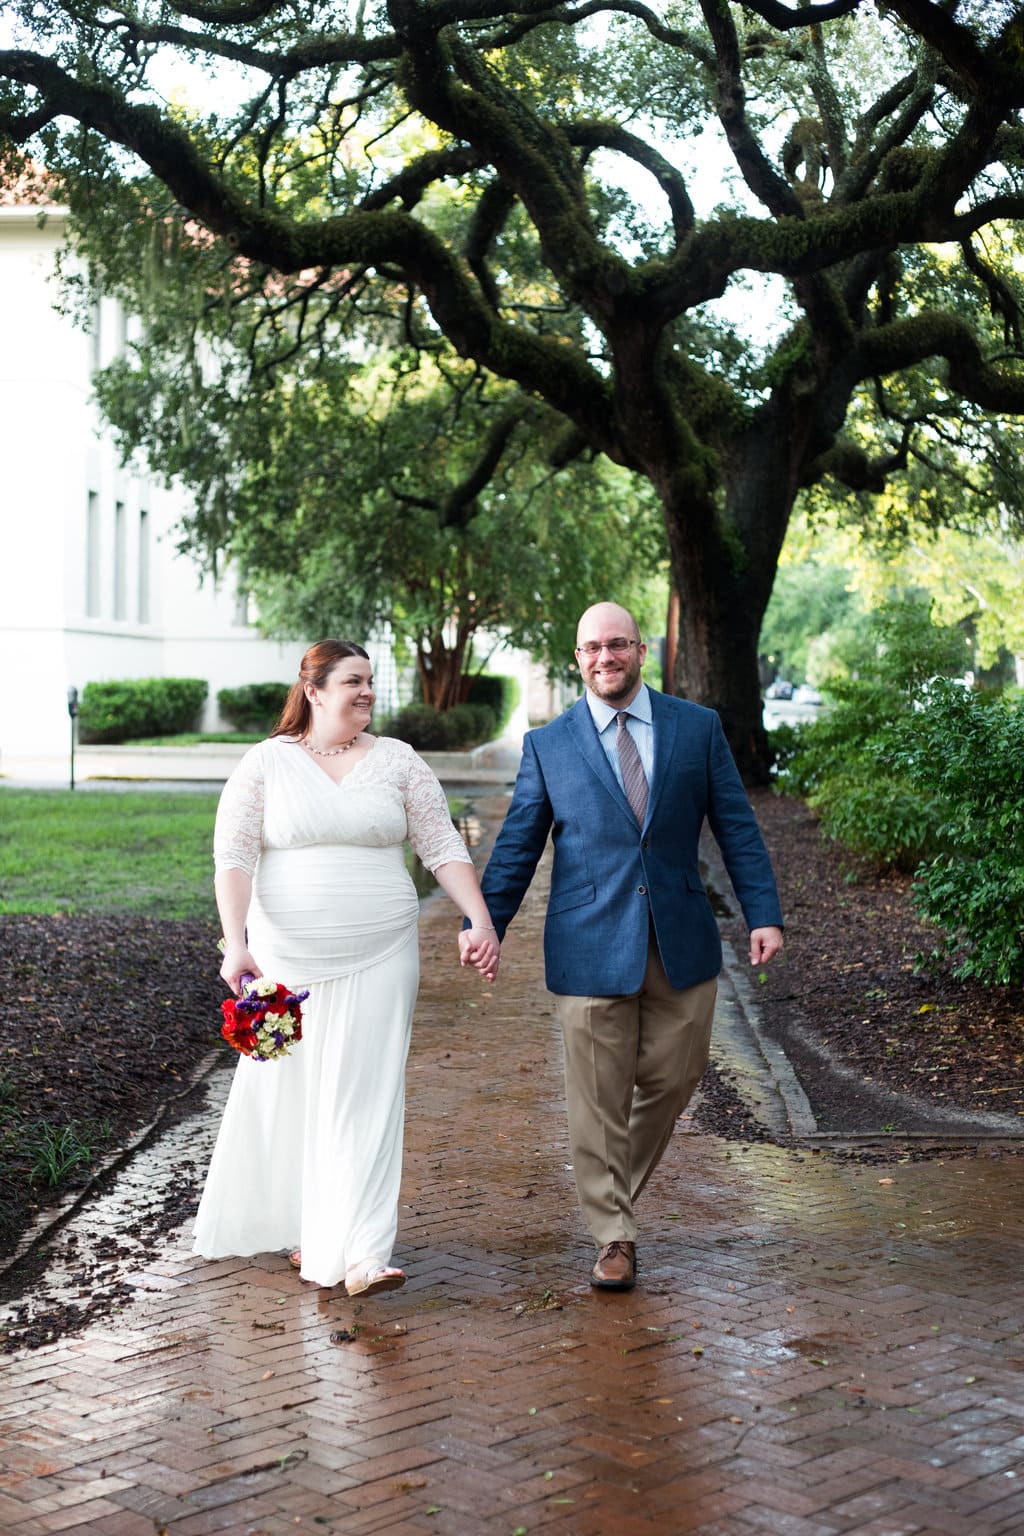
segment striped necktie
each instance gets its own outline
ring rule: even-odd
[[[648,783],[637,747],[627,728],[628,712],[621,711],[616,714],[617,730],[616,745],[626,798],[638,824],[642,827],[645,819],[648,797]]]

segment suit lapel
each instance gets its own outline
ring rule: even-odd
[[[653,771],[650,786],[645,826],[649,824],[667,779],[669,766],[673,759],[680,716],[680,711],[665,703],[663,696],[649,689],[651,702],[654,751]]]
[[[616,805],[635,827],[636,823],[623,791],[619,785],[602,744],[585,697],[582,697],[569,712],[567,718],[577,746],[588,766],[611,797]]]

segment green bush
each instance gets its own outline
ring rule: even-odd
[[[502,733],[519,701],[520,689],[517,678],[505,675],[478,674],[471,679],[466,702],[475,705],[480,704],[489,707],[493,713],[495,721],[490,740]]]
[[[418,751],[434,751],[457,750],[482,743],[493,738],[496,730],[496,720],[493,710],[487,705],[463,703],[443,713],[430,706],[420,703],[413,703],[406,706],[388,721],[381,733],[406,741]]]
[[[932,957],[953,956],[955,976],[1003,985],[1024,980],[1024,797],[1021,792],[1021,765],[1024,760],[1024,706],[1017,697],[976,693],[949,679],[937,679],[928,686],[914,716],[897,727],[893,757],[897,767],[922,794],[940,796],[946,807],[942,849],[918,869],[914,884],[915,904],[923,916],[943,930],[945,938]]]
[[[259,732],[266,735],[273,728],[280,714],[290,688],[289,683],[277,682],[248,684],[220,690],[217,695],[219,713],[241,732]]]
[[[497,733],[497,717],[493,709],[488,704],[468,702],[459,705],[448,711],[446,716],[453,734],[454,744],[461,747],[477,745],[493,739]]]
[[[807,746],[806,738],[812,722],[780,722],[767,734],[772,757],[773,770],[776,776],[776,786],[782,793],[805,794],[806,789],[799,777]]]
[[[831,778],[807,799],[818,815],[823,833],[849,850],[877,865],[893,867],[909,873],[916,869],[921,859],[936,851],[946,809],[940,797],[924,794],[903,779],[880,772],[876,769]]]
[[[206,680],[185,678],[143,678],[87,683],[83,689],[79,715],[79,738],[84,743],[116,743],[147,736],[169,735],[196,729],[208,691]]]
[[[894,725],[903,721],[905,731],[914,731],[920,697],[934,676],[964,664],[964,643],[959,631],[934,626],[927,605],[911,600],[882,609],[875,619],[868,648],[856,658],[850,677],[831,680],[826,686],[826,707],[814,722],[771,734],[777,752],[776,781],[780,791],[804,796],[819,815],[823,833],[873,863],[909,871],[941,849],[947,809],[943,795],[913,782],[894,754]]]
[[[430,705],[415,703],[406,706],[397,712],[388,723],[384,734],[406,741],[418,751],[438,751],[449,750],[455,747],[458,727],[451,724],[451,712],[443,715]]]

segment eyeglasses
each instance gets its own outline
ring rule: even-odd
[[[641,642],[623,637],[618,637],[602,642],[587,642],[580,646],[576,647],[576,654],[592,658],[597,657],[605,648],[615,655],[625,655],[629,649]]]

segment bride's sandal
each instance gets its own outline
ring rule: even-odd
[[[300,1271],[302,1262],[301,1255],[301,1251],[297,1249],[289,1253],[288,1257],[288,1261],[291,1267]]]
[[[402,1270],[381,1265],[374,1259],[358,1265],[347,1271],[345,1279],[345,1288],[349,1297],[359,1296],[364,1297],[399,1289],[406,1284],[406,1276]]]

